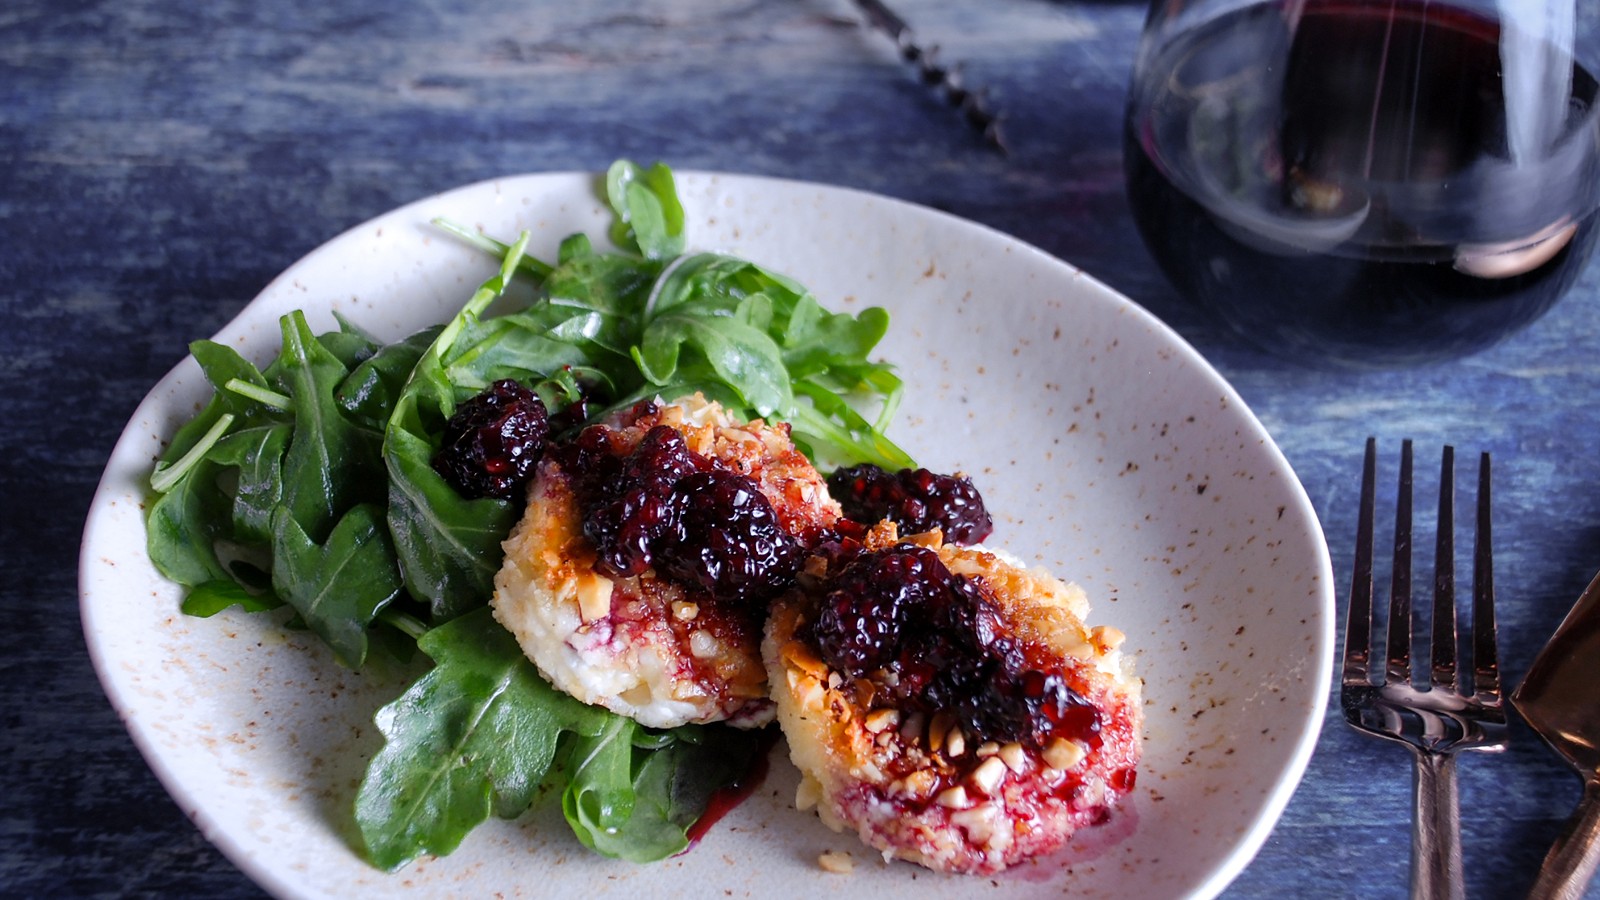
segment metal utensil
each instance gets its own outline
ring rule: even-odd
[[[1586,780],[1582,800],[1545,860],[1529,896],[1533,898],[1580,898],[1600,862],[1600,575],[1596,576],[1565,618],[1511,698],[1515,708],[1535,731]]]
[[[1002,116],[990,109],[984,91],[969,89],[965,84],[960,65],[945,66],[938,61],[939,47],[919,44],[907,22],[880,0],[855,0],[856,4],[866,16],[871,25],[894,40],[903,60],[915,68],[922,83],[941,92],[947,105],[960,111],[970,127],[979,132],[989,145],[1003,154],[1009,152],[1002,131]]]
[[[1438,507],[1430,653],[1419,677],[1413,670],[1413,635],[1419,623],[1412,605],[1411,572],[1412,526],[1412,442],[1403,440],[1394,537],[1394,557],[1383,665],[1374,660],[1373,551],[1376,466],[1376,441],[1367,439],[1341,684],[1341,702],[1347,722],[1362,732],[1404,744],[1414,756],[1414,798],[1411,855],[1411,897],[1461,899],[1463,892],[1455,754],[1462,750],[1499,751],[1507,745],[1497,660],[1491,537],[1490,455],[1480,456],[1473,565],[1470,667],[1458,660],[1454,566],[1454,452],[1450,446],[1443,447]]]

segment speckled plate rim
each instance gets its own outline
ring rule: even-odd
[[[1153,355],[1108,364],[1119,377],[1102,383],[1104,391],[1164,404],[1169,394],[1191,392],[1205,400],[1238,440],[1228,439],[1217,471],[1229,464],[1253,467],[1234,472],[1253,490],[1260,488],[1276,508],[1276,531],[1268,524],[1268,543],[1275,545],[1272,565],[1291,557],[1292,578],[1285,582],[1305,591],[1289,614],[1301,616],[1299,628],[1289,631],[1303,642],[1284,681],[1267,678],[1266,693],[1276,695],[1274,764],[1269,771],[1251,773],[1252,784],[1230,787],[1247,801],[1248,814],[1215,843],[1214,857],[1190,866],[1179,878],[1152,890],[1176,896],[1210,897],[1218,893],[1249,863],[1272,830],[1300,780],[1313,751],[1326,704],[1326,687],[1332,671],[1334,603],[1331,564],[1314,509],[1278,448],[1232,387],[1174,332],[1143,309],[1068,264],[1000,232],[931,209],[865,192],[780,179],[701,172],[679,172],[680,189],[691,216],[691,246],[698,249],[722,249],[745,255],[799,278],[831,306],[841,295],[848,306],[859,301],[889,306],[903,283],[945,279],[967,287],[968,301],[974,284],[985,285],[991,276],[1006,288],[1013,269],[1030,273],[1022,285],[1046,284],[1051,306],[1067,305],[1085,337],[1083,348],[1100,339],[1092,359],[1146,351]],[[313,889],[304,868],[289,867],[263,844],[263,836],[240,824],[237,809],[225,808],[227,788],[198,775],[195,760],[173,751],[170,736],[147,716],[153,703],[148,685],[132,674],[154,645],[142,635],[129,636],[118,605],[128,595],[127,571],[149,563],[131,553],[142,548],[143,528],[137,512],[146,475],[160,438],[192,411],[199,371],[187,358],[155,386],[135,413],[114,450],[86,521],[80,561],[80,605],[89,652],[110,700],[159,779],[207,837],[252,879],[279,896],[314,896],[327,887]],[[468,210],[471,225],[511,218],[539,232],[535,247],[553,250],[552,239],[580,228],[598,237],[605,214],[593,197],[594,175],[583,173],[551,173],[492,179],[419,200],[350,229],[289,267],[214,338],[248,350],[261,348],[263,327],[288,310],[304,305],[313,310],[337,308],[354,317],[389,314],[368,297],[317,299],[330,269],[359,271],[374,264],[365,257],[385,252],[377,246],[399,232],[421,250],[420,275],[438,282],[427,288],[438,296],[436,310],[396,310],[395,320],[372,329],[387,337],[400,337],[399,327],[413,327],[446,317],[488,266],[473,253],[434,234],[419,237],[418,229],[440,211],[458,216]],[[851,260],[811,270],[760,253],[763,248],[779,250],[807,237],[840,246],[834,231],[861,227],[890,232],[884,243],[845,251],[875,257],[867,279],[850,270]],[[259,624],[248,617],[182,621],[175,608],[176,592],[151,571],[134,575],[153,585],[149,593],[169,605],[159,627],[177,627],[184,636],[198,629],[202,636],[177,639],[206,641],[205,627],[254,628]],[[920,348],[921,328],[899,308],[884,355],[906,368],[896,336]],[[955,449],[935,440],[934,447],[920,446],[897,429],[896,434],[928,463],[971,469]],[[799,202],[811,204],[818,217],[789,223],[762,220],[762,209]],[[956,327],[976,335],[989,326],[1032,331],[1041,321],[1010,321],[1007,314]],[[1046,541],[1029,556],[1059,565],[1073,553]],[[1090,464],[1091,496],[1105,483],[1139,468],[1130,460],[1127,471],[1112,473]],[[939,896],[941,883],[959,894],[961,881],[937,882],[923,876],[918,896]],[[373,872],[358,881],[364,887],[395,888],[395,877]],[[1097,586],[1109,591],[1114,603],[1120,587],[1110,578],[1103,585],[1092,575],[1088,580],[1092,599]],[[1105,613],[1125,616],[1127,609],[1096,604],[1097,618],[1123,625]],[[938,265],[953,257],[965,263],[966,273],[937,272]],[[1187,577],[1187,569],[1169,559],[1147,559],[1153,569],[1166,566]],[[1159,791],[1142,787],[1134,806],[1160,801]],[[924,416],[912,381],[908,403],[913,420]],[[901,246],[907,236],[932,255],[927,260]],[[938,437],[939,429],[924,422],[911,426],[912,433]],[[1099,557],[1101,549],[1077,549],[1079,562]],[[1199,622],[1190,602],[1167,609],[1169,622],[1176,609],[1190,609],[1191,621]],[[1074,878],[1107,878],[1082,865]],[[173,684],[189,688],[194,675],[173,676]],[[1019,501],[1045,484],[1012,491]],[[1036,879],[1014,880],[1021,896]],[[1178,509],[1186,514],[1197,500],[1186,497]],[[1128,627],[1132,646],[1139,647],[1141,633]],[[1242,705],[1262,703],[1255,688]],[[694,228],[703,227],[708,238],[696,241]],[[1196,580],[1211,578],[1207,563]],[[456,856],[467,857],[472,838]],[[482,207],[484,214],[474,219],[469,211]],[[453,856],[435,864],[447,870]],[[795,813],[797,827],[810,819]],[[1131,871],[1128,884],[1143,883]],[[1201,481],[1197,491],[1203,495],[1209,480]],[[1059,311],[1043,319],[1059,321]],[[967,436],[982,444],[982,434]],[[1175,546],[1165,550],[1183,556]],[[1119,501],[1129,495],[1111,493]],[[1193,719],[1207,710],[1196,708]],[[1098,847],[1091,856],[1108,852]]]

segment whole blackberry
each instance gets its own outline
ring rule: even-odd
[[[489,497],[503,499],[514,497],[521,486],[531,477],[543,451],[549,428],[547,411],[539,397],[515,381],[507,379],[494,382],[485,391],[461,404],[443,427],[441,447],[432,458],[432,467],[463,496],[470,499]]]
[[[681,515],[668,492],[654,492],[640,485],[623,490],[620,495],[595,503],[584,517],[583,531],[597,549],[597,567],[602,573],[614,577],[627,577],[641,574],[651,567],[655,559],[655,549],[662,539],[681,530]]]
[[[623,462],[619,477],[629,484],[644,487],[653,492],[664,494],[679,480],[707,466],[708,462],[689,449],[682,434],[671,426],[657,425],[650,429]]]
[[[862,675],[888,665],[898,657],[911,629],[907,627],[945,594],[952,576],[933,550],[904,543],[877,553],[861,554],[830,579],[812,627],[814,638],[825,662],[852,675]]]
[[[902,667],[922,666],[932,671],[921,688],[923,696],[916,700],[930,710],[945,708],[961,710],[976,693],[1010,668],[1022,664],[1016,644],[1005,633],[999,611],[977,580],[967,576],[953,576],[947,588],[917,620],[913,635],[902,657]]]
[[[773,596],[793,583],[803,557],[801,545],[782,527],[774,507],[750,477],[711,468],[678,478],[670,489],[674,506],[680,513],[680,528],[658,541],[656,567],[670,578],[706,589],[716,601],[741,605]]]
[[[578,438],[574,460],[585,467],[582,477],[588,500],[583,522],[584,533],[596,546],[600,571],[617,578],[641,574],[653,564],[661,543],[682,539],[682,499],[674,494],[673,487],[682,477],[699,469],[699,462],[677,430],[667,426],[656,426],[646,433],[632,452],[619,461],[605,452],[607,431],[599,428],[586,429]],[[609,464],[598,464],[602,455]]]
[[[942,530],[946,543],[977,544],[993,532],[993,523],[980,494],[969,478],[963,475],[940,475],[925,469],[903,469],[892,474],[872,463],[835,470],[828,478],[829,491],[840,504],[847,518],[870,525],[887,518],[895,522],[903,534],[915,534],[937,529]]]

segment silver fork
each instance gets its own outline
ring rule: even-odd
[[[1490,454],[1481,455],[1477,495],[1471,624],[1472,668],[1458,672],[1454,566],[1454,450],[1446,445],[1442,452],[1429,664],[1419,677],[1413,677],[1412,643],[1420,619],[1412,604],[1411,575],[1412,527],[1412,441],[1403,441],[1395,526],[1393,566],[1384,665],[1373,666],[1373,555],[1376,440],[1367,439],[1355,557],[1348,612],[1340,700],[1347,722],[1362,732],[1406,744],[1412,751],[1415,763],[1410,895],[1415,898],[1463,897],[1455,752],[1463,750],[1500,751],[1508,743],[1496,649],[1490,515]]]

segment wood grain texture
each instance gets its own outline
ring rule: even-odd
[[[1600,563],[1600,268],[1591,266],[1572,295],[1526,333],[1470,359],[1401,373],[1338,375],[1291,368],[1242,347],[1170,291],[1138,241],[1121,188],[1121,104],[1143,11],[1136,3],[896,0],[896,8],[1005,111],[1012,154],[998,156],[922,87],[845,0],[677,0],[493,3],[480,0],[167,3],[159,0],[7,0],[0,16],[0,503],[0,599],[5,617],[0,656],[0,895],[23,897],[246,897],[260,894],[180,814],[141,760],[96,683],[76,617],[76,549],[89,499],[112,443],[147,388],[185,354],[187,341],[212,334],[284,267],[340,231],[399,204],[459,184],[515,172],[601,168],[617,156],[855,186],[943,209],[1013,234],[1085,269],[1169,321],[1231,379],[1282,446],[1321,515],[1343,590],[1353,542],[1361,442],[1367,436],[1495,453],[1502,659],[1513,684]],[[1226,896],[1404,897],[1409,833],[1408,759],[1344,727],[1334,701],[1309,773],[1272,838]],[[1579,783],[1520,725],[1505,755],[1462,758],[1460,772],[1468,896],[1520,896],[1579,794]]]

